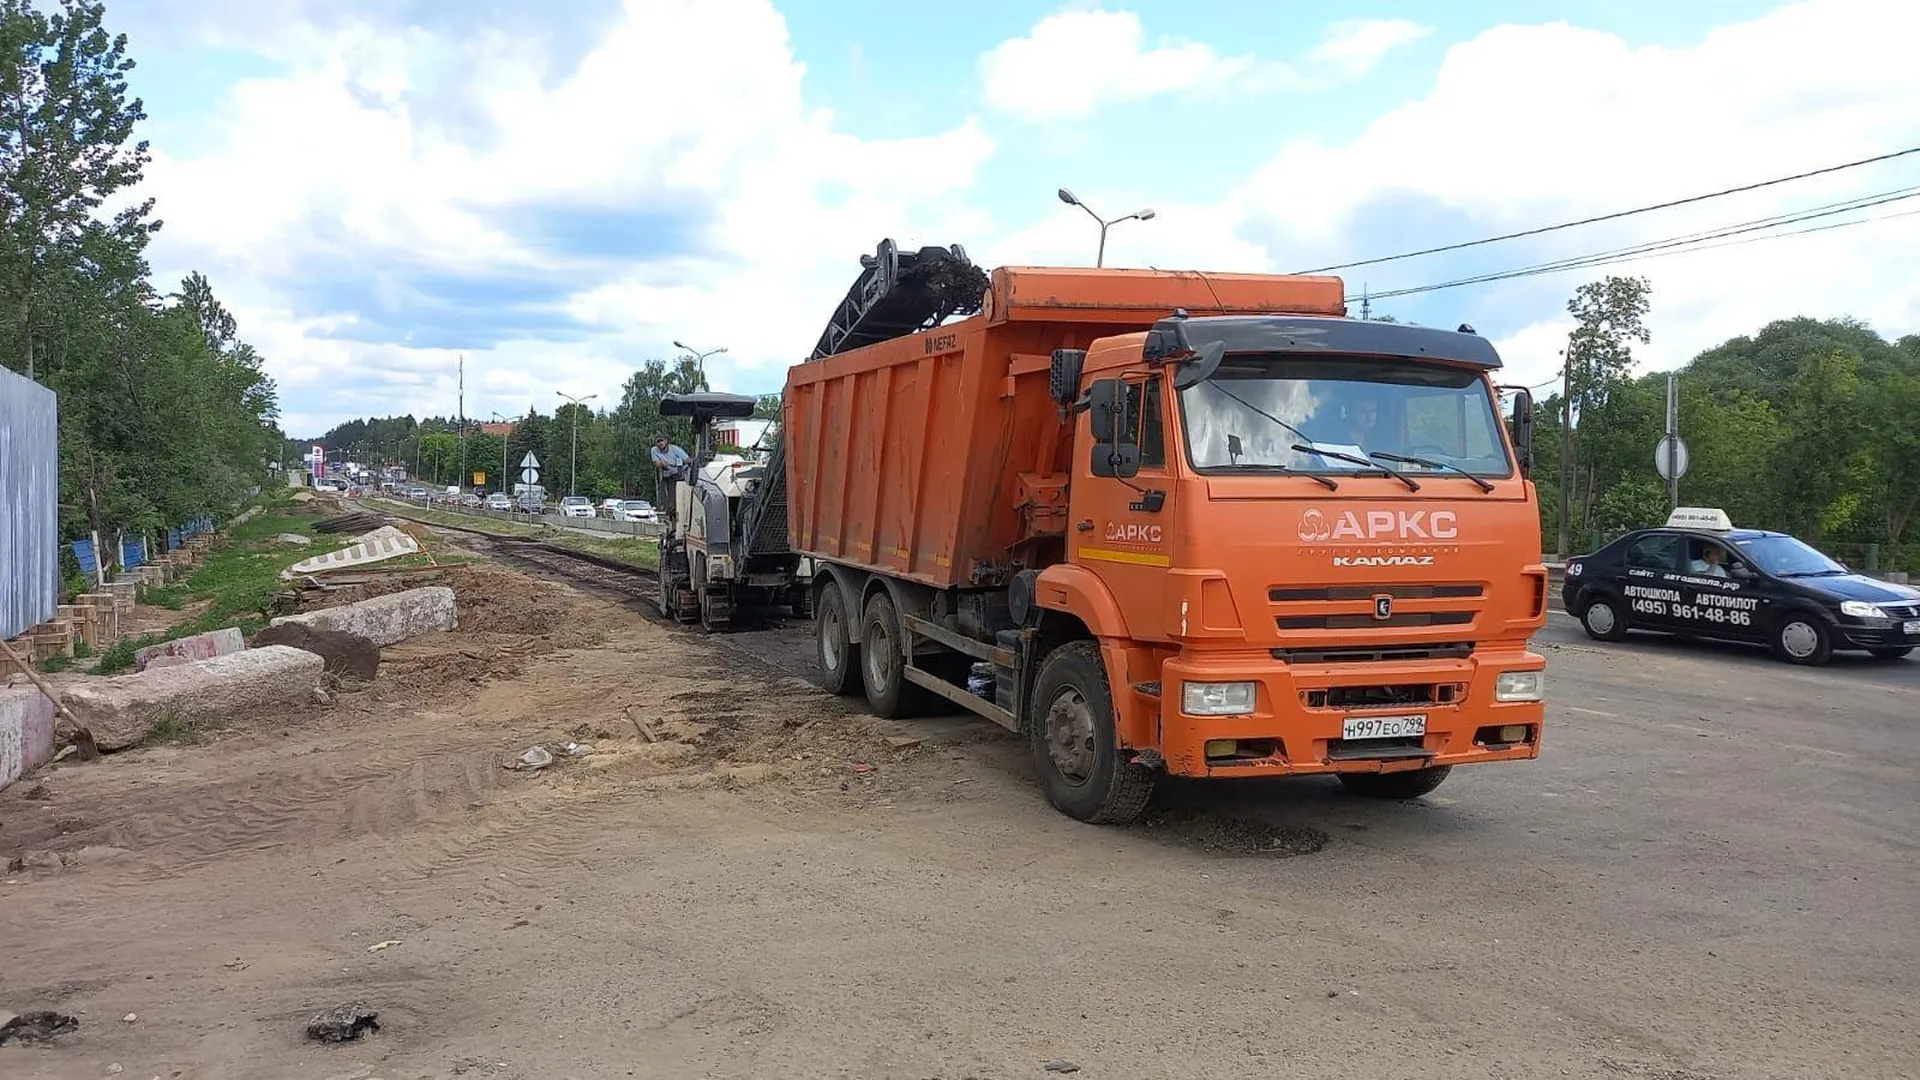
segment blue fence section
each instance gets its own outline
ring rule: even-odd
[[[126,569],[133,569],[145,564],[147,560],[145,538],[130,538],[124,537],[120,540],[119,565]]]
[[[56,617],[59,596],[58,471],[57,394],[34,381],[0,366],[0,638],[10,638]]]
[[[71,548],[81,571],[90,578],[98,577],[99,565],[98,557],[91,539],[72,541]]]

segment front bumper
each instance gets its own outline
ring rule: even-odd
[[[1531,759],[1539,755],[1544,716],[1542,701],[1496,702],[1494,684],[1501,672],[1545,670],[1545,658],[1520,646],[1502,650],[1479,649],[1465,658],[1352,663],[1286,664],[1265,653],[1185,653],[1163,664],[1160,706],[1160,746],[1169,774],[1200,777],[1226,777],[1404,771],[1437,766]],[[1256,703],[1252,714],[1212,717],[1187,716],[1182,709],[1183,682],[1256,682]],[[1399,739],[1343,740],[1343,722],[1350,717],[1412,715],[1426,715],[1425,735]],[[1527,740],[1517,743],[1489,743],[1479,738],[1483,728],[1527,726]],[[1393,687],[1394,704],[1348,704]],[[1218,754],[1223,739],[1235,743],[1231,756]],[[1407,688],[1430,688],[1425,702]],[[1208,756],[1208,743],[1216,743],[1214,756]]]
[[[1846,649],[1866,649],[1871,650],[1910,647],[1920,647],[1920,634],[1908,635],[1903,632],[1903,624],[1909,620],[1899,619],[1886,625],[1874,626],[1844,621],[1836,625],[1834,647]]]

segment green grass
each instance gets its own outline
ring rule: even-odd
[[[154,726],[141,741],[142,746],[167,745],[197,745],[204,740],[198,725],[175,710],[169,709],[161,714]]]
[[[543,539],[552,545],[594,554],[648,569],[657,569],[659,561],[659,549],[657,541],[649,538],[629,537],[592,537],[570,532],[559,532]]]
[[[135,649],[232,625],[249,635],[266,624],[271,600],[288,586],[279,579],[279,572],[300,560],[344,546],[352,537],[316,536],[311,547],[287,548],[276,543],[275,537],[282,532],[300,532],[313,521],[311,513],[301,514],[283,498],[271,500],[263,513],[235,526],[208,554],[204,563],[184,578],[161,588],[143,590],[140,600],[176,610],[190,603],[206,603],[205,610],[160,634],[152,634],[122,641],[104,653],[95,673],[105,675],[131,669]]]

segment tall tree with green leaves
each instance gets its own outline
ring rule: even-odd
[[[1605,406],[1616,388],[1627,381],[1633,363],[1632,345],[1651,340],[1644,321],[1650,309],[1650,283],[1644,278],[1612,276],[1579,286],[1566,308],[1575,321],[1563,360],[1565,366],[1560,433],[1561,505],[1567,509],[1561,514],[1558,550],[1566,552],[1573,520],[1590,523],[1596,474],[1589,470],[1586,498],[1580,496],[1579,428],[1587,411]]]

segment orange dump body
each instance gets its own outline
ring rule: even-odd
[[[1056,492],[1023,491],[1022,475],[1057,474],[1063,466],[1070,428],[1047,393],[1052,350],[1087,347],[1100,337],[1141,331],[1180,307],[1194,315],[1275,313],[1343,315],[1344,289],[1340,278],[1009,267],[993,271],[988,301],[981,315],[790,369],[785,396],[790,538],[796,552],[939,587],[985,583],[1007,566],[1025,529],[1023,514],[1061,512]]]

